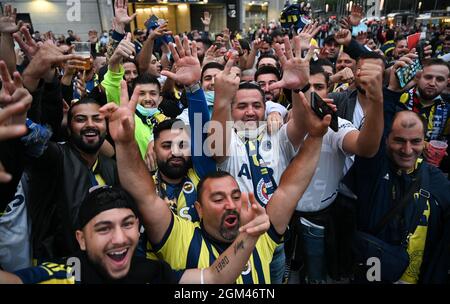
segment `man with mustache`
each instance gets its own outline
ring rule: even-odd
[[[198,202],[194,205],[201,219],[201,223],[194,223],[182,219],[169,210],[165,201],[157,195],[156,188],[146,167],[140,157],[134,139],[134,109],[137,102],[137,91],[129,101],[124,84],[123,86],[120,107],[112,103],[104,106],[101,112],[108,116],[110,133],[116,144],[117,157],[120,177],[123,185],[136,201],[140,210],[152,250],[161,258],[167,261],[173,269],[202,268],[210,266],[218,256],[236,237],[240,226],[249,220],[242,210],[246,209],[248,202],[247,196],[242,194],[237,182],[229,173],[223,172],[212,173],[201,181],[198,186]],[[313,113],[304,95],[298,94],[301,110],[305,113],[304,120],[308,136],[301,150],[293,160],[281,179],[278,190],[273,195],[266,209],[270,219],[272,226],[258,241],[247,266],[238,278],[236,283],[270,283],[269,265],[276,247],[281,240],[296,204],[309,182],[318,161],[318,153],[322,140],[331,119],[329,114],[322,121]],[[249,194],[250,202],[255,205],[257,204],[254,194]],[[228,262],[220,263],[219,269],[227,268]],[[192,49],[196,50],[194,42]],[[235,247],[239,249],[242,245]]]
[[[153,148],[156,159],[158,169],[153,177],[160,198],[167,200],[172,210],[179,216],[194,222],[200,221],[194,205],[197,200],[197,187],[201,178],[209,172],[216,170],[214,161],[205,157],[191,156],[190,138],[185,128],[185,124],[179,119],[166,120],[157,125],[154,130],[154,146]]]
[[[367,241],[380,245],[380,240],[388,244],[378,248],[381,252],[389,245],[390,252],[396,252],[392,257],[384,259],[385,255],[377,255],[381,267],[380,276],[383,283],[431,284],[443,284],[448,281],[450,226],[449,220],[450,204],[450,184],[441,171],[423,161],[420,156],[424,147],[424,142],[426,125],[419,114],[409,110],[404,110],[396,113],[392,120],[392,127],[387,131],[376,155],[370,158],[356,157],[355,163],[344,179],[344,183],[356,194],[357,219],[356,224],[357,229],[376,238]],[[356,278],[365,282],[370,278],[365,267],[368,257],[374,257],[373,252],[368,253],[363,247],[368,244],[362,237],[356,237],[353,241],[356,263],[362,271],[357,273]],[[404,258],[400,258],[399,251],[403,252]],[[386,269],[386,263],[392,267]],[[356,236],[362,236],[359,232]]]
[[[427,120],[427,127],[425,131],[425,157],[429,158],[428,147],[429,140],[450,140],[449,128],[450,124],[450,104],[442,94],[448,86],[450,69],[449,64],[440,59],[427,59],[423,63],[423,70],[418,73],[416,77],[416,85],[407,92],[403,93],[400,97],[400,102],[396,103],[397,109],[408,109],[420,114]],[[393,69],[395,70],[401,66],[412,63],[412,60],[418,56],[410,54],[398,61]],[[399,92],[403,91],[398,86],[396,79],[391,76],[391,80],[388,88],[392,91]],[[449,168],[441,168],[448,172]]]
[[[149,260],[134,255],[139,240],[139,214],[133,201],[126,192],[117,187],[107,186],[93,189],[80,206],[79,219],[79,225],[76,231],[76,237],[81,249],[73,253],[70,259],[64,259],[60,261],[46,262],[36,267],[21,269],[12,274],[0,270],[0,284],[10,283],[17,284],[98,284],[102,283],[117,284],[135,284],[188,283],[225,284],[234,282],[250,256],[259,237],[266,232],[270,225],[269,219],[264,209],[256,204],[245,211],[251,220],[245,227],[240,228],[240,234],[235,240],[210,267],[201,269],[192,269],[175,271],[164,261]],[[229,264],[227,268],[219,267],[224,261]],[[72,262],[73,258],[80,263]]]

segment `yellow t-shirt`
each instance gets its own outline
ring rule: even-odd
[[[160,243],[153,246],[147,242],[147,258],[152,259],[152,253],[155,253],[158,258],[165,261],[170,264],[171,268],[177,270],[195,268],[206,268],[213,264],[220,254],[219,249],[206,238],[205,238],[199,223],[193,223],[183,219],[177,215],[173,215],[171,226],[169,228],[164,239]],[[265,284],[270,283],[270,269],[269,265],[272,259],[275,248],[282,241],[272,228],[260,237],[246,266],[235,283],[242,284]]]

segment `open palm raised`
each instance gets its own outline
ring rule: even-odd
[[[182,44],[180,39],[177,35],[175,38],[175,45],[172,43],[169,44],[169,48],[173,56],[175,63],[177,67],[177,72],[175,73],[165,70],[160,73],[172,79],[178,83],[183,85],[188,86],[192,85],[199,81],[201,76],[201,68],[199,60],[197,54],[197,50],[195,41],[190,44],[189,40],[185,37]]]
[[[17,9],[15,8],[13,9],[11,5],[7,4],[4,8],[4,14],[0,16],[0,33],[10,33],[8,34],[14,33],[18,31],[22,23],[20,20],[19,24],[16,24]]]
[[[269,90],[280,89],[278,88],[295,89],[300,89],[309,83],[309,62],[312,57],[314,50],[313,46],[310,47],[306,56],[302,59],[301,42],[301,38],[297,36],[293,38],[294,46],[294,50],[292,48],[288,37],[284,37],[285,51],[284,54],[279,44],[275,45],[276,52],[279,57],[283,70],[283,76],[281,80],[269,86]],[[294,51],[296,55],[294,58]]]
[[[118,0],[116,1],[115,2],[115,15],[116,21],[122,24],[128,24],[135,18],[137,14],[136,13],[131,16],[128,15],[128,9],[127,11],[128,4],[128,0]]]

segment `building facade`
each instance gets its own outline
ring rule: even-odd
[[[55,35],[67,35],[67,30],[70,29],[80,36],[83,40],[87,39],[89,30],[95,30],[99,33],[104,30],[108,30],[111,26],[111,22],[113,15],[113,0],[55,0],[51,1],[47,0],[10,0],[6,3],[12,4],[18,10],[18,18],[30,23],[35,30],[42,32],[52,31]]]

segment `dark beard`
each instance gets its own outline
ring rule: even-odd
[[[166,161],[166,162],[158,160],[157,161],[158,168],[162,174],[166,176],[171,179],[177,179],[186,176],[188,171],[191,166],[191,160],[190,158],[187,162],[184,158],[178,157],[171,157],[171,158]],[[183,160],[183,164],[184,165],[175,167],[170,164],[169,161],[176,158],[177,159],[181,159]]]
[[[93,129],[85,129],[80,132],[80,135],[76,134],[72,132],[71,138],[71,142],[80,150],[85,153],[90,154],[94,154],[98,152],[104,141],[106,136],[106,133],[100,134],[99,130]],[[95,131],[99,136],[99,141],[93,144],[88,144],[84,142],[82,138],[83,134],[87,133],[89,131]]]
[[[418,89],[421,99],[422,97],[423,99],[428,101],[432,100],[438,96],[439,96],[441,92],[437,92],[436,94],[430,96],[423,92],[423,91],[419,86]]]
[[[220,227],[220,231],[219,232],[222,237],[227,240],[230,241],[234,240],[237,236],[239,232],[240,222],[240,214],[235,210],[227,210],[223,215],[221,221]],[[236,215],[238,223],[233,230],[225,229],[224,224],[225,218],[229,215]]]

